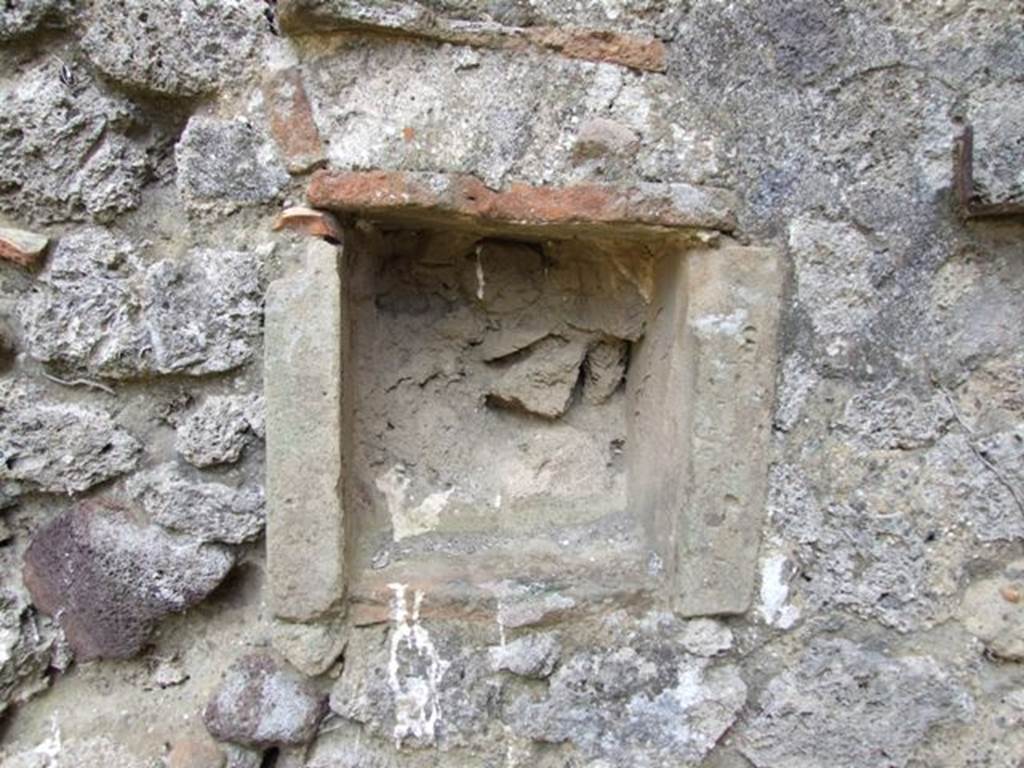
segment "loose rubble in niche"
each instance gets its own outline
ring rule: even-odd
[[[625,509],[625,474],[620,460],[626,437],[625,389],[631,347],[644,338],[650,261],[643,248],[626,246],[612,258],[589,242],[525,243],[438,232],[410,232],[384,236],[380,253],[355,266],[355,280],[367,280],[372,292],[356,299],[353,310],[358,475],[376,494],[391,521],[395,541],[432,531],[441,519],[494,530],[519,518],[553,526],[558,516],[595,518]]]

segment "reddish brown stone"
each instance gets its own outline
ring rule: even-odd
[[[263,91],[269,115],[270,131],[280,150],[289,171],[302,173],[324,163],[324,152],[322,142],[314,120],[309,99],[304,86],[300,69],[293,67],[273,74],[264,84]]]
[[[170,534],[154,526],[140,526],[116,510],[85,504],[62,514],[35,533],[24,555],[23,580],[38,610],[57,618],[77,659],[82,661],[100,658],[128,658],[142,651],[159,620],[167,614],[183,611],[204,599],[224,579],[235,560],[229,551]]]
[[[578,29],[534,28],[526,31],[530,38],[537,44],[556,51],[565,56],[589,61],[613,63],[644,71],[663,72],[666,68],[666,49],[662,41],[652,37],[597,30]]]
[[[301,206],[289,207],[280,214],[275,221],[273,227],[274,231],[289,229],[312,236],[322,238],[333,243],[339,243],[342,239],[342,230],[336,218],[331,213]]]
[[[0,259],[10,261],[25,267],[35,267],[40,263],[50,240],[45,236],[24,230],[0,228]]]
[[[564,187],[534,186],[518,183],[502,191],[492,191],[474,176],[405,172],[320,171],[315,174],[308,189],[308,199],[313,206],[348,213],[357,213],[372,217],[469,218],[482,224],[519,226],[528,228],[571,227],[582,225],[622,225],[668,229],[708,228],[730,231],[735,225],[732,208],[733,198],[726,190],[681,184],[643,184],[628,186],[585,184]]]

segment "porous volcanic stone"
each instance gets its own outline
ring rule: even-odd
[[[881,763],[897,768],[908,765],[915,748],[933,727],[966,719],[972,709],[970,696],[929,657],[892,658],[861,647],[847,640],[816,640],[803,654],[797,665],[773,678],[761,694],[755,716],[743,733],[740,749],[759,768],[804,768],[810,765],[826,765],[836,768],[858,768]]]
[[[194,116],[190,120],[175,150],[178,190],[186,205],[193,209],[214,206],[230,207],[271,202],[277,198],[289,180],[288,174],[278,158],[267,136],[243,120],[223,120],[202,116]]]
[[[184,610],[204,599],[225,577],[235,561],[226,549],[204,544],[195,539],[175,536],[156,526],[141,526],[132,522],[120,512],[83,504],[61,515],[35,534],[24,556],[23,579],[37,608],[57,619],[78,659],[127,658],[141,652],[162,616]]]
[[[176,449],[191,464],[198,467],[204,467],[237,462],[244,449],[254,438],[263,436],[265,425],[263,397],[256,395],[210,396],[177,427]]]
[[[230,667],[204,710],[203,720],[211,734],[217,739],[257,748],[306,744],[314,737],[318,723],[326,711],[326,698],[307,680],[270,655],[254,654],[240,658]]]
[[[63,26],[67,17],[74,8],[74,0],[18,0],[5,2],[0,8],[0,40],[8,40],[35,31],[44,25],[53,26]]]
[[[101,228],[88,228],[62,238],[34,291],[23,297],[18,307],[30,356],[38,360],[98,376],[119,379],[139,378],[156,373],[182,373],[196,375],[229,370],[251,359],[261,318],[260,258],[251,252],[195,248],[180,258],[166,258],[144,267],[135,243]]]
[[[265,522],[264,501],[262,489],[236,489],[221,483],[190,480],[175,469],[175,465],[168,464],[132,479],[134,493],[153,521],[170,530],[188,534],[202,541],[238,544],[255,538],[262,533]]]
[[[260,4],[243,0],[200,0],[196,2],[180,2],[176,0],[100,0],[94,3],[82,44],[92,63],[108,78],[129,88],[167,96],[197,96],[239,77],[259,49],[261,39],[269,33]]]
[[[126,473],[135,468],[141,449],[139,442],[126,431],[117,425],[106,411],[93,407],[65,404],[34,403],[20,397],[14,396],[0,401],[0,495],[14,496],[31,491],[72,494],[81,492],[99,483]]]
[[[101,88],[77,67],[72,87],[61,82],[62,63],[53,56],[43,56],[38,64],[16,77],[0,74],[0,210],[12,211],[22,223],[94,219],[107,220],[136,206],[149,166],[146,154],[160,130],[136,131],[141,113],[132,103]]]

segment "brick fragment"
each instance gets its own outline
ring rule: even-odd
[[[17,264],[24,267],[34,267],[39,265],[49,243],[49,238],[30,231],[8,228],[0,228],[0,258]]]
[[[596,62],[612,63],[643,71],[662,72],[666,71],[666,49],[663,42],[653,37],[600,30],[586,29],[532,28],[527,30],[528,37],[536,44],[555,51],[567,57]]]
[[[273,226],[274,231],[289,229],[315,237],[319,237],[333,243],[340,243],[342,239],[342,232],[340,224],[332,214],[312,208],[300,206],[286,208],[276,219]]]
[[[278,146],[289,173],[303,173],[321,165],[325,159],[324,149],[299,67],[292,67],[272,74],[264,83],[263,92],[268,111],[270,132]]]

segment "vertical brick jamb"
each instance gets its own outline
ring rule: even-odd
[[[775,250],[727,246],[719,249],[693,251],[686,256],[686,289],[688,297],[682,343],[689,348],[686,390],[679,392],[683,418],[689,425],[680,491],[677,509],[682,518],[676,522],[675,610],[686,616],[744,613],[749,609],[756,577],[756,566],[766,501],[771,416],[773,411],[778,321],[782,286],[782,270]]]
[[[280,618],[296,621],[311,621],[339,607],[345,591],[345,524],[341,490],[342,472],[342,365],[343,328],[342,285],[339,249],[320,240],[309,244],[305,263],[299,271],[275,282],[268,289],[265,316],[265,389],[267,405],[267,567],[271,610]]]

